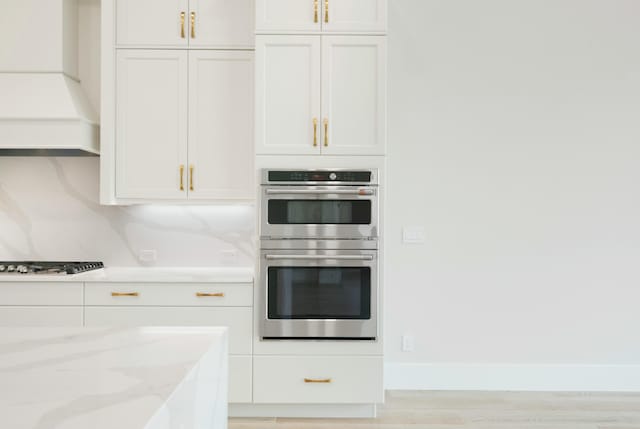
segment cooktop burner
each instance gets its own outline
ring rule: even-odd
[[[76,274],[84,272],[104,268],[103,262],[69,262],[47,261],[0,261],[0,274]]]

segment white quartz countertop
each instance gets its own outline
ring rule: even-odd
[[[139,328],[0,328],[0,427],[15,429],[138,429],[227,428],[227,328],[204,327],[186,328],[143,327]]]
[[[172,267],[155,267],[151,268],[139,267],[108,267],[103,269],[72,275],[56,275],[0,274],[0,282],[75,282],[132,282],[203,283],[252,283],[254,275],[253,269],[248,267],[220,268],[194,268]]]

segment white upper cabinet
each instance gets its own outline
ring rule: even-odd
[[[280,31],[295,32],[312,32],[321,30],[320,16],[321,10],[320,0],[256,0],[256,32],[267,32],[276,33]]]
[[[340,155],[344,154],[355,155],[381,155],[385,154],[386,128],[386,38],[382,36],[322,36],[322,90],[323,140],[322,153]]]
[[[320,61],[320,38],[316,36],[259,36],[256,41],[256,154],[314,154],[320,151],[320,76],[321,72]]]
[[[386,32],[387,10],[387,0],[323,0],[323,6],[322,29],[327,32],[335,32],[382,33]]]
[[[386,143],[386,38],[382,36],[321,36],[280,35],[276,36],[257,36],[256,44],[256,153],[300,155],[319,154],[348,155],[384,155]]]
[[[256,0],[256,32],[265,34],[318,32],[363,33],[386,33],[387,0]]]
[[[254,72],[253,51],[216,51],[194,50],[189,52],[189,131],[188,136],[189,180],[189,199],[223,199],[230,200],[241,199],[248,200],[254,198],[253,179],[253,78]]]
[[[189,47],[195,47],[249,49],[254,49],[254,0],[190,0]],[[193,21],[190,20],[193,13]]]
[[[153,0],[116,0],[116,44],[121,45],[160,46],[173,47],[186,47],[188,43],[187,32],[189,7],[188,0],[165,0],[161,1]]]
[[[196,47],[201,48],[253,48],[254,23],[253,0],[116,0],[116,42],[119,47],[153,47],[176,48]]]
[[[187,125],[187,52],[178,50],[121,50],[117,52],[116,117],[116,197],[124,198],[186,199]]]

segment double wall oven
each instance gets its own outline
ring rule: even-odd
[[[261,215],[260,227],[261,243],[260,258],[261,334],[262,339],[313,339],[374,340],[378,335],[378,175],[376,170],[281,170],[267,169],[262,172]]]

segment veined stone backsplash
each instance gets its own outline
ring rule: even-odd
[[[108,266],[188,266],[193,267],[254,266],[254,207],[246,205],[210,206],[153,205],[105,206],[99,205],[99,158],[0,157],[0,260],[101,260]],[[154,250],[158,253],[156,262],[141,262],[139,255],[142,250]]]

